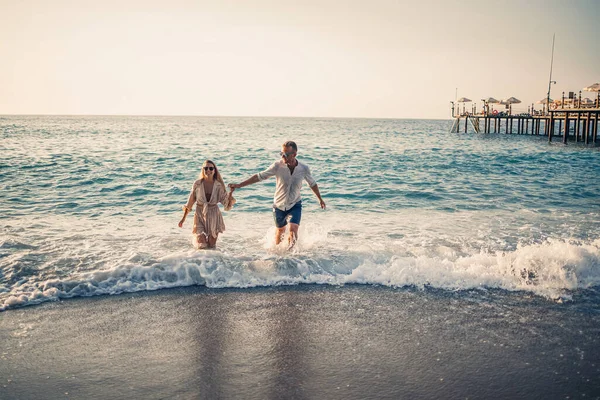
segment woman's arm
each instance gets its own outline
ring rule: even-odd
[[[225,187],[223,187],[218,190],[220,190],[219,195],[219,202],[224,205],[224,210],[227,211],[231,210],[231,209],[236,202],[236,200],[232,195],[235,188],[231,188],[231,191],[228,193]]]
[[[183,216],[178,225],[181,228],[183,225],[188,214],[192,209],[194,204],[196,201],[196,189],[197,187],[196,182],[193,185],[186,204],[183,208],[184,213]]]
[[[187,216],[189,212],[189,210],[185,205],[183,208],[184,212],[183,216],[180,221],[178,225],[181,229],[183,227],[183,223],[184,223]]]

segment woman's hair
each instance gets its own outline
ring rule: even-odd
[[[214,180],[219,182],[224,186],[222,187],[226,188],[225,184],[221,176],[215,163],[211,160],[206,160],[204,161],[203,166],[207,164],[211,164],[215,168],[214,173]],[[202,167],[200,177],[198,178],[202,180],[206,178],[206,176],[204,168]]]

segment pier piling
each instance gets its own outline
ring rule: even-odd
[[[569,131],[569,124],[568,113],[565,113],[565,123],[563,137],[563,144],[567,144],[568,137]]]

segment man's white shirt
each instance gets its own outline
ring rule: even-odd
[[[259,181],[275,176],[276,178],[276,188],[274,196],[274,206],[281,210],[286,211],[293,207],[297,202],[301,201],[301,196],[300,192],[303,180],[305,180],[311,188],[317,184],[311,175],[309,167],[301,162],[297,160],[298,163],[292,174],[287,164],[282,160],[275,162],[265,170],[257,174]]]

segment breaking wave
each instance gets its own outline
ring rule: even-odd
[[[197,285],[212,288],[243,288],[306,284],[344,285],[349,284],[383,285],[395,288],[408,287],[426,288],[430,287],[454,291],[495,288],[510,291],[527,291],[549,299],[569,300],[571,291],[600,286],[600,239],[589,243],[572,240],[549,240],[539,244],[518,246],[514,251],[496,252],[482,252],[463,256],[443,248],[435,254],[412,254],[405,249],[401,252],[392,250],[331,252],[318,256],[314,254],[303,255],[302,251],[287,253],[269,251],[263,256],[244,257],[217,251],[190,251],[175,253],[156,259],[141,253],[134,254],[124,261],[106,269],[77,273],[64,277],[31,282],[26,279],[8,289],[0,290],[0,310],[61,299],[85,296],[108,295]]]

